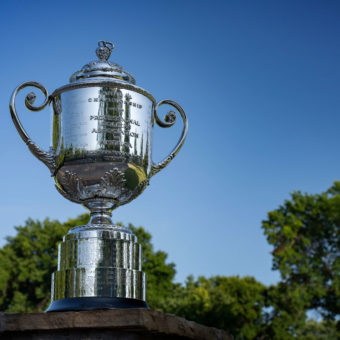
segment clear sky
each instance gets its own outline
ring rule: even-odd
[[[4,244],[4,236],[14,234],[13,226],[23,224],[28,217],[35,219],[54,218],[64,221],[85,211],[83,207],[67,201],[55,189],[47,168],[34,157],[20,139],[10,119],[8,104],[13,89],[23,81],[40,81],[50,92],[67,83],[71,74],[96,57],[94,52],[98,40],[113,41],[116,46],[110,60],[119,63],[136,78],[137,84],[151,92],[157,100],[168,98],[180,102],[189,117],[190,129],[183,149],[168,167],[153,178],[148,189],[133,202],[116,210],[113,220],[143,226],[152,234],[155,247],[169,253],[169,260],[177,264],[177,280],[183,282],[187,275],[251,275],[266,284],[275,283],[279,277],[271,268],[271,249],[262,233],[261,222],[269,211],[275,209],[295,190],[316,193],[326,190],[340,175],[340,114],[340,1],[130,1],[102,1],[14,1],[1,3],[0,20],[1,43],[0,124],[1,166],[0,170],[1,204],[0,246]],[[25,98],[21,94],[17,105],[23,124],[34,141],[48,149],[50,137],[50,109],[37,113],[26,111],[20,103]],[[181,128],[180,118],[173,129],[154,128],[153,157],[155,162],[164,157],[177,141]]]

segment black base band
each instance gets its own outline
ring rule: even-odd
[[[109,309],[132,308],[150,308],[145,301],[134,299],[125,298],[109,297],[82,297],[80,298],[71,298],[61,299],[53,301],[45,312],[73,311],[93,310],[102,309]]]

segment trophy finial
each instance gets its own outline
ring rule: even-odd
[[[79,80],[83,83],[85,78],[91,78],[96,77],[97,79],[105,77],[105,79],[109,80],[115,79],[132,84],[136,84],[136,80],[132,75],[125,71],[123,69],[119,64],[113,63],[108,60],[114,48],[114,43],[102,40],[98,42],[98,46],[96,49],[97,60],[88,63],[83,66],[82,69],[74,73],[70,78],[70,83],[75,83]]]
[[[107,42],[102,40],[98,42],[98,47],[96,50],[96,54],[98,58],[102,61],[107,61],[109,58],[113,49],[114,49],[114,44],[110,42]]]

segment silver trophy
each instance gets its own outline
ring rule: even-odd
[[[82,69],[71,76],[70,83],[57,89],[50,96],[44,86],[36,82],[25,82],[15,89],[10,102],[10,112],[17,131],[32,153],[49,168],[54,178],[58,192],[71,201],[81,204],[90,210],[91,216],[88,224],[72,228],[64,238],[58,249],[58,269],[52,276],[51,303],[47,311],[84,310],[111,308],[147,307],[145,299],[145,275],[142,271],[141,262],[141,247],[137,242],[137,238],[130,230],[113,224],[111,220],[112,210],[131,201],[141,194],[148,185],[151,177],[169,164],[183,145],[188,129],[187,118],[181,106],[172,100],[162,100],[158,104],[150,93],[138,86],[133,76],[125,71],[118,65],[107,61],[114,47],[112,43],[100,41],[96,50],[98,60],[86,64]],[[25,106],[32,111],[40,111],[48,105],[52,105],[52,138],[50,151],[43,151],[30,138],[20,123],[15,106],[15,99],[18,92],[27,87],[36,87],[46,96],[41,106],[34,105],[36,95],[32,92],[25,97]],[[174,111],[168,111],[163,121],[157,114],[159,107],[166,104],[171,106],[181,115],[184,125],[179,141],[167,158],[157,164],[152,162],[152,130],[155,121],[162,128],[170,127],[175,123],[176,115]]]

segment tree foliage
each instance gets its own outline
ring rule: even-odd
[[[7,237],[7,244],[0,251],[0,309],[11,312],[22,312],[43,311],[50,299],[50,278],[51,272],[57,267],[57,250],[56,245],[67,231],[68,227],[56,221],[51,221],[47,218],[43,223],[29,219],[24,226],[16,227],[17,233],[15,237]]]
[[[268,213],[268,219],[263,222],[263,229],[269,243],[274,246],[273,255],[273,269],[280,271],[282,279],[282,286],[286,292],[287,299],[293,300],[300,305],[302,310],[317,309],[326,318],[334,319],[340,312],[340,259],[339,255],[340,243],[340,182],[336,182],[327,192],[313,195],[303,194],[299,191],[293,193],[290,200],[285,201],[278,209]]]
[[[334,321],[324,320],[320,322],[310,319],[298,329],[297,334],[297,339],[302,340],[338,340],[340,334],[336,327],[336,322]]]
[[[262,284],[251,277],[240,278],[236,276],[227,277],[223,276],[217,276],[209,278],[200,277],[196,280],[191,276],[189,276],[184,286],[178,285],[174,287],[173,293],[162,307],[164,311],[175,314],[202,324],[227,330],[233,334],[239,339],[255,339],[263,334],[265,322],[264,317],[264,310],[266,302],[266,287]]]

